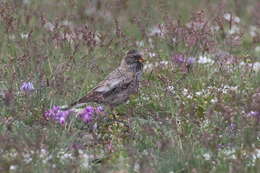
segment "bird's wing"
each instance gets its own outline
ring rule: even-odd
[[[91,92],[106,93],[114,89],[115,88],[121,87],[131,82],[134,78],[132,73],[129,73],[120,69],[117,69],[112,72],[102,81],[98,84],[96,88],[94,88]]]
[[[102,81],[93,89],[89,92],[83,97],[77,101],[69,105],[69,107],[71,107],[81,103],[83,103],[91,101],[98,102],[102,102],[104,96],[106,95],[110,95],[110,93],[122,89],[126,87],[134,80],[134,76],[133,73],[124,71],[122,69],[118,68],[112,72]]]

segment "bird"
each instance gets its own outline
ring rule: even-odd
[[[84,96],[78,100],[70,104],[68,108],[71,108],[79,104],[93,102],[100,104],[107,105],[112,109],[117,106],[127,101],[131,95],[138,93],[139,85],[140,80],[143,72],[143,67],[144,59],[142,55],[139,51],[133,49],[128,51],[123,59],[121,60],[121,64],[113,71],[102,81],[98,83],[96,87],[91,90]]]

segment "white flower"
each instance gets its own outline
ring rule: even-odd
[[[201,156],[203,156],[205,160],[210,160],[211,157],[209,153],[206,153]]]
[[[234,16],[229,13],[225,13],[223,17],[225,17],[223,18],[229,21],[233,20],[235,23],[239,23],[240,22],[240,18],[236,16]]]
[[[213,100],[212,98],[210,102],[214,104],[218,102],[218,99],[217,98],[213,98]]]
[[[176,37],[173,37],[172,40],[173,43],[176,43],[177,41]]]
[[[192,95],[187,95],[187,98],[192,99]]]
[[[198,63],[201,64],[212,64],[215,62],[213,60],[205,56],[200,56],[198,60]]]
[[[249,32],[252,37],[255,37],[257,35],[256,32],[257,31],[257,27],[252,25],[252,26],[249,27]]]
[[[182,93],[184,96],[188,95],[188,91],[185,87],[182,92]]]
[[[151,52],[147,55],[150,57],[155,57],[156,55],[156,53]]]
[[[235,150],[233,149],[229,149],[231,150],[225,150],[224,149],[223,154],[232,159],[236,159],[235,152]]]
[[[160,61],[159,64],[162,65],[167,66],[169,63],[169,61]]]
[[[256,73],[257,72],[260,70],[260,62],[255,62],[253,65],[253,69]]]
[[[253,156],[253,162],[257,161],[256,160],[256,159],[260,159],[260,149],[256,149],[252,156]]]
[[[82,160],[81,165],[85,168],[89,168],[90,164],[89,163],[90,158],[89,157],[87,154],[83,154],[82,156]]]
[[[165,30],[163,25],[160,26],[162,27],[156,26],[152,27],[150,30],[149,35],[154,36],[158,35],[159,36],[164,36]]]
[[[71,26],[72,24],[72,22],[67,20],[63,20],[65,21],[62,21],[62,25],[67,26]]]
[[[240,18],[236,16],[235,16],[233,20],[235,21],[233,22],[239,23],[240,22]]]
[[[173,93],[175,93],[175,87],[173,86],[167,86],[167,90]]]
[[[260,46],[256,46],[255,48],[255,52],[260,52]]]
[[[47,156],[48,152],[46,149],[42,148],[40,151],[40,158],[43,158]]]
[[[140,164],[136,162],[134,165],[134,171],[136,172],[140,172]]]
[[[65,153],[62,157],[61,155],[61,159],[65,160],[66,159],[72,159],[73,158],[71,153]]]
[[[230,21],[231,19],[231,14],[229,13],[225,13],[223,17],[225,17],[223,18]]]
[[[18,166],[16,165],[11,165],[9,168],[9,170],[16,170]]]
[[[240,29],[237,25],[232,25],[231,29],[227,32],[230,34],[232,34],[239,33]]]
[[[53,24],[49,22],[48,22],[44,24],[44,28],[45,28],[50,31],[53,31],[55,27],[54,24]]]
[[[197,91],[199,92],[195,92],[195,95],[200,96],[203,94],[202,91]]]
[[[149,72],[153,70],[154,66],[152,63],[148,63],[144,65],[144,70],[145,72]]]
[[[29,34],[27,33],[21,33],[20,35],[22,39],[27,39],[29,36]]]

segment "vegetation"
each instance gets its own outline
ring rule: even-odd
[[[123,173],[127,172],[158,173],[248,172],[257,172],[260,168],[260,133],[259,129],[260,111],[260,18],[259,12],[260,4],[257,0],[232,0],[228,1],[188,0],[177,1],[171,0],[112,0],[108,1],[96,0],[1,0],[0,5],[0,127],[0,172],[104,172]],[[132,97],[128,102],[117,107],[112,111],[99,105],[88,104],[83,117],[75,112],[60,112],[60,108],[78,99],[91,89],[109,73],[118,66],[125,53],[131,49],[137,49],[143,52],[146,60],[139,94]]]

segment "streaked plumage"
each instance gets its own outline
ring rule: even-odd
[[[138,92],[139,84],[143,69],[143,59],[141,55],[138,51],[134,50],[130,50],[121,62],[120,66],[112,72],[102,81],[93,89],[83,97],[69,106],[70,107],[74,106],[81,103],[94,102],[111,106],[112,107],[116,106],[128,100],[130,95]]]

